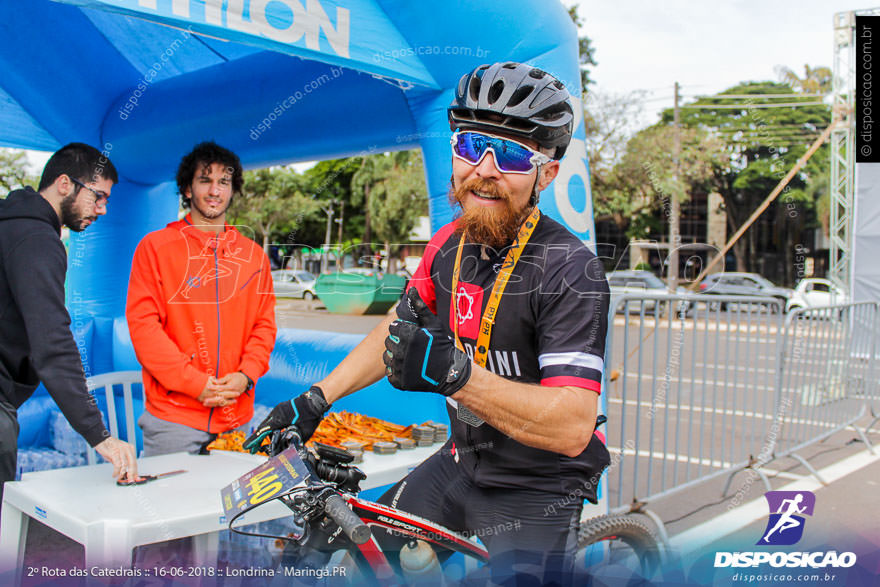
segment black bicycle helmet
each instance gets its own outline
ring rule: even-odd
[[[452,105],[447,109],[451,129],[472,130],[487,132],[497,131],[517,137],[535,140],[542,148],[554,150],[553,159],[561,159],[571,139],[574,117],[568,91],[558,79],[540,69],[513,61],[480,66],[460,79]]]

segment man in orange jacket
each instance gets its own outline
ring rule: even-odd
[[[245,426],[253,415],[255,381],[267,371],[276,332],[274,313],[275,300],[268,257],[255,242],[226,223],[226,212],[234,194],[240,192],[243,180],[241,163],[234,153],[210,141],[197,145],[181,162],[176,176],[183,207],[191,210],[184,218],[144,237],[135,251],[129,285],[126,312],[132,343],[143,369],[146,409],[138,422],[143,431],[145,457],[181,451],[196,452],[219,433]]]

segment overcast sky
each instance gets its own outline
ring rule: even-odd
[[[660,110],[673,105],[673,82],[679,81],[685,98],[721,91],[743,81],[778,80],[773,67],[783,64],[802,76],[804,64],[832,67],[833,53],[833,15],[839,12],[880,7],[880,0],[752,0],[578,0],[579,12],[584,21],[582,32],[591,39],[598,65],[590,72],[598,91],[620,93],[648,89],[645,123],[652,124]]]

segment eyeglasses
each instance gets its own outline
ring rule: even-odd
[[[76,185],[89,191],[93,193],[95,197],[95,203],[96,207],[105,207],[109,199],[109,195],[102,191],[98,191],[84,184],[78,180],[70,176],[68,176],[72,182]]]
[[[537,166],[550,162],[551,158],[528,147],[518,142],[511,140],[475,132],[456,131],[452,136],[451,142],[453,155],[471,165],[477,166],[485,156],[488,151],[492,151],[496,168],[503,173],[527,174],[532,172]]]

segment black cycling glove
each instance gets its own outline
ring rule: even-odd
[[[253,453],[258,450],[264,438],[274,431],[286,428],[292,425],[296,426],[303,442],[310,438],[331,406],[327,402],[321,389],[317,386],[312,386],[311,388],[294,399],[282,402],[275,406],[269,414],[243,443],[243,448]]]
[[[471,363],[467,355],[456,347],[453,340],[448,336],[439,319],[430,311],[414,287],[409,289],[397,309],[398,318],[389,327],[389,335],[385,341],[386,350],[383,356],[387,377],[392,385],[403,390],[439,393],[445,396],[452,395],[465,385],[471,374]]]

